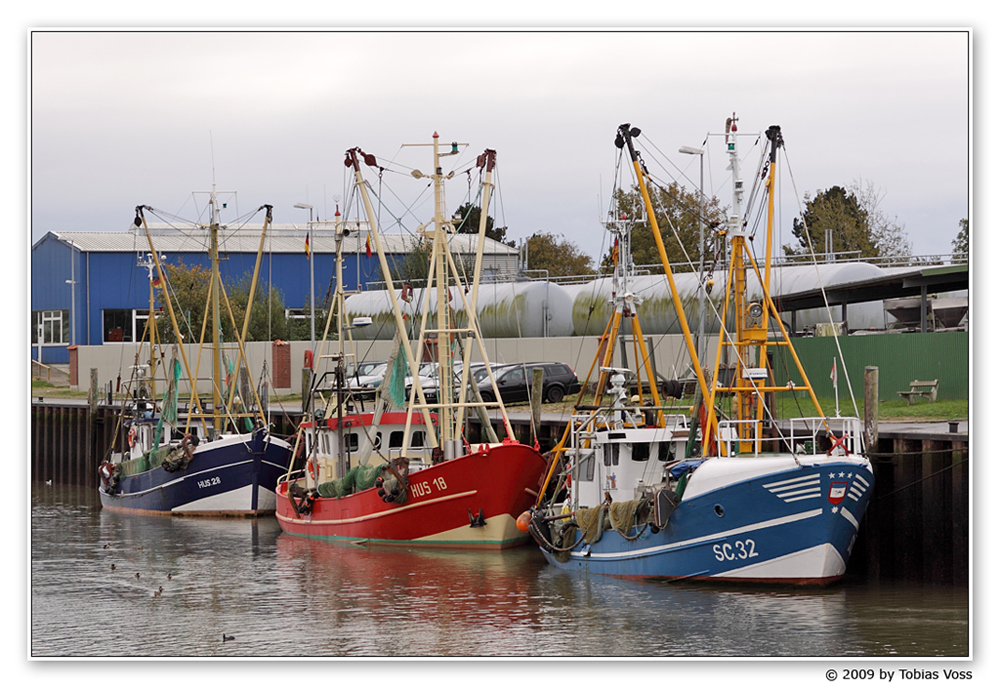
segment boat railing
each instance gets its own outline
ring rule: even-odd
[[[855,417],[826,418],[822,417],[803,417],[772,422],[753,420],[727,420],[719,422],[716,438],[719,445],[724,448],[724,455],[747,454],[751,451],[756,456],[764,445],[777,443],[783,451],[789,451],[798,455],[820,453],[827,450],[822,448],[829,444],[830,454],[857,454],[863,451],[863,436],[861,420]]]
[[[586,409],[590,412],[572,414],[571,419],[570,447],[583,447],[584,443],[591,442],[596,439],[598,431],[614,428],[631,429],[650,427],[656,411],[662,411],[666,407],[625,407],[599,406]],[[657,426],[670,430],[689,430],[690,418],[683,414],[666,414],[662,416],[662,425]],[[622,412],[621,419],[609,418],[609,412]]]
[[[722,451],[723,456],[732,456],[738,454],[748,454],[747,448],[749,444],[754,457],[758,454],[761,446],[762,422],[755,420],[725,420],[718,423],[716,434],[716,441]]]

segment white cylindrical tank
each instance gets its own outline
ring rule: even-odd
[[[771,296],[784,295],[879,277],[884,274],[881,268],[867,263],[788,265],[772,272]],[[668,281],[665,275],[643,275],[633,279],[630,289],[635,299],[635,307],[644,334],[678,334],[682,331],[673,303]],[[612,281],[610,277],[565,287],[573,299],[573,325],[576,336],[602,335],[612,312]],[[698,276],[694,273],[682,273],[673,275],[690,329],[694,332],[698,329]],[[885,326],[881,302],[852,304],[848,308],[849,329],[879,329]],[[719,328],[716,312],[720,312],[726,287],[726,274],[720,271],[712,275],[714,286],[706,302],[705,332]],[[796,328],[831,321],[824,307],[799,311],[796,316]],[[750,298],[760,298],[762,290],[755,276],[748,277]],[[841,319],[841,310],[838,306],[833,308],[832,317],[835,322]]]
[[[572,299],[563,286],[545,281],[525,281],[521,282],[491,282],[480,284],[477,309],[482,335],[487,338],[561,336],[571,336],[573,329],[571,317]],[[345,302],[348,323],[357,317],[371,317],[372,325],[352,331],[354,339],[392,339],[395,333],[395,322],[387,290],[358,293],[348,297]],[[413,323],[412,333],[418,332],[425,293],[428,299],[428,327],[434,329],[436,321],[436,290],[413,289],[410,302],[400,300],[401,308],[408,323]],[[463,302],[455,287],[451,287],[451,307],[455,309],[460,325],[465,323]],[[471,292],[466,294],[466,299],[471,298]]]
[[[526,281],[522,282],[491,282],[480,285],[477,310],[481,329],[484,337],[517,337],[570,336],[573,332],[571,313],[572,307],[572,298],[563,286],[546,281]]]

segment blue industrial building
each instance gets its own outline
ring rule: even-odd
[[[151,253],[145,231],[134,228],[124,232],[49,232],[33,245],[31,267],[31,357],[47,365],[69,363],[69,346],[127,342],[141,338],[149,308],[149,271],[139,264]],[[288,224],[269,227],[258,282],[280,290],[291,315],[304,315],[310,301],[310,260],[306,252],[307,226]],[[165,224],[150,224],[154,248],[167,264],[209,267],[207,230],[201,228],[180,230]],[[225,283],[236,282],[253,271],[260,242],[262,225],[220,230],[220,270]],[[326,303],[334,288],[336,247],[333,222],[313,222],[310,245],[316,304]],[[382,279],[377,255],[366,251],[367,232],[355,227],[343,241],[345,291],[359,291]],[[511,276],[517,268],[517,249],[487,239],[484,269]],[[412,250],[414,238],[409,235],[381,235],[388,256],[401,256]],[[474,255],[475,235],[453,235],[452,248],[457,254]]]

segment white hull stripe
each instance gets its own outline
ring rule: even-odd
[[[854,526],[856,531],[859,527],[859,523],[853,515],[848,509],[840,508],[840,514]]]
[[[528,538],[527,534],[522,533],[516,528],[515,521],[508,513],[486,519],[485,527],[472,529],[467,525],[415,539],[414,542],[444,542],[458,544],[500,542],[511,541]]]
[[[236,466],[253,462],[251,459],[205,469],[200,471],[189,472],[175,479],[155,486],[147,490],[116,495],[122,497],[135,497],[150,493],[175,484],[186,479],[192,479],[198,475],[213,473]],[[287,471],[287,466],[283,467],[270,461],[262,461],[262,464],[266,463],[277,468],[282,471]]]
[[[762,485],[770,492],[787,503],[821,497],[820,478],[818,474],[813,474],[808,476],[769,483]]]
[[[770,490],[773,489],[781,489],[787,487],[794,487],[799,485],[797,484],[818,483],[819,479],[819,474],[813,474],[811,475],[764,484],[764,486]]]
[[[791,523],[823,515],[823,509],[815,509],[796,514],[753,524],[734,529],[675,543],[626,552],[612,552],[606,553],[590,552],[589,559],[606,559],[629,558],[640,556],[648,556],[664,552],[693,546],[749,532]],[[579,558],[584,558],[582,553],[574,552],[570,555]]]
[[[828,543],[780,556],[764,562],[756,563],[717,574],[713,577],[726,578],[829,578],[841,576],[846,570],[846,563],[837,550]],[[816,571],[822,572],[817,576]]]
[[[227,492],[202,498],[174,508],[172,511],[176,513],[210,511],[249,511],[252,500],[253,491],[252,486],[247,485]],[[275,492],[259,486],[257,511],[274,511],[276,504]]]
[[[478,494],[476,490],[466,492],[458,493],[403,506],[386,511],[378,512],[359,517],[343,519],[311,520],[292,518],[278,514],[278,519],[291,523],[303,522],[315,525],[338,525],[362,522],[400,513],[400,512]]]

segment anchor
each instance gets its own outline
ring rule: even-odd
[[[474,516],[470,509],[467,509],[470,521],[470,528],[486,527],[486,521],[481,507],[477,515]]]

